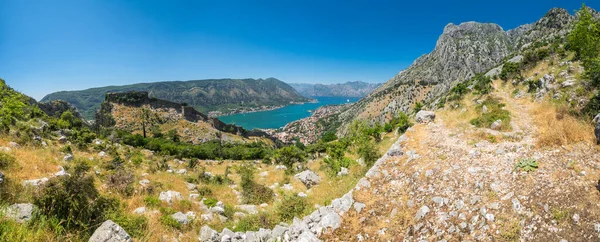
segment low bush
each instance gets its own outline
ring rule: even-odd
[[[5,152],[0,151],[0,169],[5,169],[15,164],[16,160],[16,158],[12,155]]]
[[[210,208],[216,206],[216,205],[218,202],[218,200],[213,198],[207,198],[203,200],[204,205],[205,205]]]
[[[203,197],[209,196],[213,194],[213,191],[208,187],[201,187],[196,190],[198,190],[198,194]]]
[[[499,76],[502,80],[506,81],[510,79],[520,77],[520,64],[518,63],[509,62],[505,62],[503,66],[502,70]]]
[[[159,197],[153,196],[148,196],[143,199],[145,205],[149,207],[158,207],[160,206],[162,202],[157,198]]]
[[[524,158],[515,164],[515,170],[520,170],[528,172],[533,171],[538,168],[539,164],[538,163],[535,159],[531,158]]]
[[[34,199],[34,204],[38,207],[41,214],[60,220],[64,227],[68,229],[91,232],[90,228],[95,225],[102,223],[107,219],[106,214],[119,208],[119,203],[116,199],[104,197],[95,189],[93,177],[86,174],[90,167],[85,162],[79,162],[70,171],[71,176],[63,176],[50,179],[41,189]]]
[[[141,215],[134,215],[125,213],[119,209],[118,211],[114,211],[107,214],[106,217],[117,224],[125,230],[131,236],[135,238],[139,238],[144,236],[148,228],[148,222],[147,218]]]
[[[242,189],[242,194],[244,199],[244,203],[251,204],[257,204],[268,203],[272,201],[274,196],[274,192],[269,188],[261,184],[254,182],[254,175],[255,171],[253,167],[246,165],[238,167],[238,173],[241,177],[241,181],[240,185]]]
[[[294,164],[303,164],[306,160],[306,153],[302,150],[295,146],[288,146],[279,149],[275,152],[274,159],[275,163],[284,165],[288,168],[285,173],[290,173],[294,172]]]
[[[273,228],[279,221],[278,217],[272,213],[260,212],[259,214],[251,215],[246,216],[240,219],[232,230],[236,232],[257,231],[261,228]]]
[[[112,174],[108,176],[107,181],[107,187],[112,190],[122,195],[127,197],[133,195],[134,191],[134,182],[135,178],[132,171],[121,169]]]
[[[160,217],[160,220],[161,224],[165,225],[165,226],[181,230],[182,228],[181,224],[170,215],[164,215]]]
[[[282,200],[278,205],[276,210],[279,217],[284,221],[291,221],[294,217],[298,217],[302,215],[309,207],[309,205],[305,198],[300,197],[295,195],[285,195]]]
[[[491,124],[498,120],[502,120],[502,125],[501,129],[506,130],[511,126],[509,126],[511,119],[510,112],[502,108],[506,105],[503,104],[497,99],[489,97],[477,106],[477,111],[479,116],[469,121],[471,124],[477,127],[490,128]],[[487,112],[482,111],[483,106],[487,106]]]

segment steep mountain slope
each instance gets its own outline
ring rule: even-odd
[[[459,25],[447,24],[433,51],[420,57],[410,66],[388,81],[340,115],[343,125],[340,132],[344,132],[346,126],[355,119],[362,119],[381,123],[389,120],[400,112],[410,111],[415,102],[421,102],[435,107],[438,98],[445,93],[458,82],[473,77],[476,73],[481,73],[499,64],[514,52],[522,47],[542,38],[549,39],[566,34],[571,26],[574,18],[565,9],[552,9],[543,18],[532,24],[528,24],[506,32],[497,24],[471,22],[463,23]]]
[[[246,112],[267,107],[283,106],[293,102],[306,102],[310,100],[302,96],[287,84],[274,78],[265,79],[220,79],[143,83],[121,86],[112,86],[95,88],[78,91],[65,91],[53,93],[44,97],[41,101],[63,100],[73,104],[86,118],[91,119],[101,103],[104,99],[104,95],[110,92],[145,91],[149,92],[151,96],[179,103],[186,103],[202,112],[219,111],[226,113]]]
[[[332,84],[318,84],[296,83],[291,83],[289,84],[301,94],[306,97],[322,96],[349,97],[361,97],[365,96],[382,84],[378,83],[369,83],[359,81],[351,82]]]

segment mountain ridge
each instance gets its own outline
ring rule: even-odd
[[[110,92],[147,91],[153,97],[179,103],[186,103],[202,112],[207,113],[213,111],[219,111],[223,113],[230,113],[254,111],[286,105],[290,103],[311,101],[309,99],[300,95],[297,91],[287,84],[275,78],[257,79],[246,78],[248,79],[208,79],[200,80],[139,83],[127,85],[99,87],[75,91],[61,91],[46,95],[41,101],[64,100],[77,107],[84,117],[91,119],[103,100],[105,95]]]
[[[344,83],[326,84],[314,83],[316,84],[306,83],[288,83],[301,94],[306,97],[324,96],[343,97],[362,97],[366,95],[382,84],[380,83],[371,83],[359,81],[349,81]]]
[[[457,25],[450,23],[445,26],[432,51],[419,57],[407,68],[401,71],[382,85],[340,114],[343,123],[338,133],[345,133],[349,124],[356,119],[368,120],[372,123],[384,123],[402,112],[409,112],[416,102],[420,102],[433,108],[441,101],[440,97],[446,93],[457,83],[484,72],[500,64],[515,52],[537,41],[547,40],[563,36],[567,33],[575,18],[566,10],[558,8],[553,8],[537,21],[530,24],[525,24],[513,29],[505,31],[499,25],[492,23],[465,22]]]

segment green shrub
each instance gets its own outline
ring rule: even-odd
[[[218,200],[213,198],[206,198],[203,202],[206,206],[210,208],[216,206],[216,205],[218,202]]]
[[[305,198],[299,197],[295,195],[285,195],[282,200],[277,207],[277,213],[280,218],[285,221],[291,221],[294,217],[298,217],[302,215],[309,207],[308,203]]]
[[[346,149],[344,144],[340,142],[336,142],[329,144],[327,151],[328,157],[323,160],[327,165],[331,172],[330,174],[334,176],[340,171],[342,167],[348,168],[353,161],[354,160],[344,157]]]
[[[143,162],[143,158],[140,156],[136,156],[132,158],[131,159],[132,163],[137,167],[139,167]]]
[[[258,213],[260,214],[249,215],[240,219],[232,230],[236,232],[257,231],[261,228],[272,228],[278,223],[279,219],[274,214],[263,212]]]
[[[162,202],[160,201],[158,197],[154,196],[148,196],[143,199],[145,205],[149,207],[156,207],[160,206]]]
[[[362,142],[357,145],[356,153],[362,158],[364,159],[365,163],[369,166],[373,165],[376,160],[380,157],[380,155],[375,144],[369,140],[367,140]]]
[[[584,107],[581,112],[590,120],[600,113],[600,92],[598,92],[592,97]]]
[[[592,85],[596,87],[600,87],[600,58],[594,58],[588,60],[584,62],[584,69],[585,67],[584,77],[590,81]]]
[[[414,110],[412,111],[415,113],[419,113],[417,112],[421,111],[424,106],[424,104],[420,102],[416,102],[414,106]]]
[[[114,222],[124,229],[131,236],[135,238],[140,238],[144,236],[148,228],[148,222],[146,217],[139,215],[135,215],[127,214],[119,210],[120,211],[112,212],[108,213],[106,217]]]
[[[477,94],[483,95],[488,94],[490,93],[492,89],[492,84],[491,86],[492,81],[491,78],[486,76],[482,74],[477,74],[472,80],[474,84],[473,89],[479,93]]]
[[[520,76],[520,64],[518,63],[509,62],[505,62],[503,66],[502,70],[499,76],[502,80],[506,81],[512,78],[516,78],[516,77]]]
[[[578,18],[573,29],[569,34],[568,39],[568,48],[576,52],[576,58],[583,60],[590,59],[598,56],[600,48],[600,27],[598,22],[594,18],[591,12],[583,4],[581,8],[577,13]]]
[[[106,214],[119,208],[119,204],[118,200],[101,196],[95,187],[93,177],[85,174],[89,170],[89,166],[85,163],[81,162],[74,166],[70,176],[63,176],[50,179],[41,189],[34,199],[34,204],[38,207],[41,214],[59,219],[65,228],[86,231],[92,226],[102,223],[106,220]]]
[[[394,117],[390,122],[391,125],[398,128],[399,132],[402,133],[403,133],[409,128],[413,125],[410,120],[409,116],[407,115],[403,112],[399,112],[397,117]]]
[[[268,203],[272,201],[274,196],[274,192],[269,188],[261,184],[254,182],[254,175],[255,171],[253,167],[247,165],[238,167],[238,173],[241,177],[241,181],[240,185],[242,189],[242,193],[245,203],[250,204],[257,204]]]
[[[234,214],[236,211],[233,206],[229,204],[225,204],[224,209],[223,217],[224,216],[228,218],[233,218]]]
[[[15,164],[16,160],[16,158],[10,154],[0,151],[0,169],[4,169],[9,167]]]
[[[328,131],[324,133],[321,139],[324,142],[330,142],[338,139],[337,135],[332,131]]]
[[[188,200],[181,200],[180,202],[179,200],[179,205],[180,209],[185,211],[193,209],[192,208],[192,202]]]
[[[203,197],[209,196],[213,194],[213,191],[208,187],[201,187],[196,190],[198,190],[198,194]]]
[[[274,157],[275,163],[285,165],[287,168],[286,173],[294,172],[294,164],[298,163],[303,164],[306,160],[306,153],[302,150],[294,146],[288,146],[280,149],[275,153]]]
[[[65,145],[67,146],[62,147],[59,151],[66,154],[71,154],[73,153],[72,149],[70,145]]]
[[[469,121],[471,124],[477,127],[489,128],[494,121],[498,120],[502,120],[503,125],[502,129],[506,129],[511,120],[510,112],[502,108],[506,105],[501,103],[500,103],[498,99],[488,97],[483,103],[477,106],[477,111],[479,116]],[[487,111],[485,114],[481,111],[483,106],[487,106]]]
[[[182,229],[182,227],[180,223],[172,217],[169,215],[164,215],[160,217],[160,221],[163,225],[180,230]]]

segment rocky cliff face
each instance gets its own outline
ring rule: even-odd
[[[317,96],[328,97],[361,97],[365,96],[382,84],[378,83],[369,83],[358,81],[351,82],[323,85],[325,84],[316,84],[294,83],[290,84],[293,88],[297,90],[300,94],[306,97],[313,97]]]
[[[500,64],[513,53],[524,47],[538,40],[547,40],[562,36],[568,33],[575,18],[565,10],[556,8],[551,10],[537,22],[520,26],[512,30],[504,31],[498,24],[486,23],[468,22],[457,25],[451,23],[445,27],[433,51],[420,57],[410,66],[402,71],[340,115],[343,125],[339,132],[344,133],[345,127],[355,119],[363,119],[382,123],[389,120],[400,112],[407,112],[411,110],[415,102],[422,102],[430,106],[434,106],[438,98],[448,92],[450,88],[458,82],[472,77],[476,74],[484,72]]]

